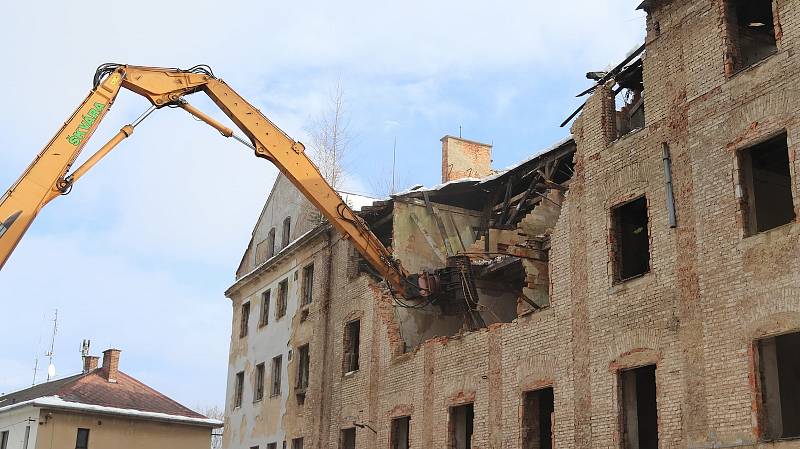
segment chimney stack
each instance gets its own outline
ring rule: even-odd
[[[87,356],[83,356],[83,373],[85,374],[93,371],[98,368],[99,357],[95,356],[85,355]]]
[[[441,139],[442,145],[442,183],[465,178],[482,178],[491,175],[493,172],[491,168],[491,157],[492,145],[481,143],[447,135]]]
[[[103,362],[101,372],[102,376],[109,382],[116,382],[119,371],[120,350],[116,349],[108,349],[103,352]]]

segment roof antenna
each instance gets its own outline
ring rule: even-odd
[[[56,375],[55,368],[53,363],[54,349],[54,344],[57,331],[58,309],[55,309],[54,317],[53,322],[53,330],[52,332],[50,349],[45,355],[49,360],[47,371],[47,381],[49,382]]]
[[[395,135],[393,149],[392,171],[392,179],[391,184],[390,195],[392,195],[396,192],[395,187],[395,177],[396,155],[396,137]]]

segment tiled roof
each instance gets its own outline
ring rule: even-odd
[[[57,396],[64,401],[75,403],[163,414],[190,418],[205,419],[203,415],[195,412],[122,372],[118,372],[115,382],[110,382],[101,374],[103,369],[99,368],[86,374],[81,374],[41,384],[0,397],[0,408],[45,397]]]

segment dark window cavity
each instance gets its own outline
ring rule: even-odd
[[[794,333],[762,339],[757,342],[761,397],[760,418],[763,431],[762,438],[766,440],[793,438],[800,438],[800,333]]]
[[[647,202],[645,196],[612,208],[612,232],[614,267],[614,277],[617,282],[626,280],[647,273],[650,269],[649,236]]]
[[[279,283],[278,290],[278,295],[276,309],[276,320],[284,316],[286,313],[288,297],[288,278]]]
[[[90,430],[83,428],[78,428],[76,438],[76,449],[87,449],[89,446],[89,438]]]
[[[276,230],[274,227],[270,229],[267,239],[267,255],[266,253],[267,260],[275,255],[275,246]]]
[[[303,438],[294,438],[292,441],[292,449],[303,449],[304,445],[304,443]]]
[[[750,235],[765,231],[791,222],[796,218],[793,204],[789,163],[789,156],[786,133],[777,137],[744,150],[740,152],[741,183],[746,223],[746,233]]]
[[[290,243],[291,231],[291,217],[286,217],[283,222],[282,237],[282,248],[285,248]]]
[[[264,363],[260,363],[256,365],[255,385],[254,390],[254,401],[259,401],[263,399],[264,391],[265,369]]]
[[[272,359],[272,371],[271,396],[279,396],[281,393],[281,384],[282,362],[282,356],[277,356]]]
[[[308,344],[301,346],[297,349],[298,357],[298,364],[296,384],[296,392],[299,394],[304,394],[308,386],[309,380],[310,359],[309,346]]]
[[[735,70],[745,68],[768,57],[777,51],[777,47],[772,5],[772,0],[727,0],[729,47]]]
[[[340,443],[339,445],[340,449],[356,449],[356,430],[353,426],[353,428],[342,429],[340,433]]]
[[[449,449],[472,449],[472,438],[474,423],[474,408],[472,403],[450,408],[449,437]]]
[[[242,338],[246,337],[248,333],[249,320],[250,312],[250,304],[251,303],[247,302],[242,305],[241,312],[241,317],[239,337]]]
[[[261,327],[266,326],[269,322],[269,317],[271,297],[271,290],[267,290],[261,294],[261,311],[259,321],[259,326]]]
[[[237,372],[235,380],[234,399],[234,408],[241,407],[242,403],[243,392],[244,382],[244,372]]]
[[[355,320],[345,324],[344,336],[343,369],[344,373],[348,373],[356,371],[359,369],[359,357],[360,335],[360,320]]]
[[[406,416],[392,419],[391,424],[391,449],[409,449],[410,419],[410,417]]]
[[[313,300],[314,267],[314,265],[312,264],[303,268],[302,291],[302,300],[301,305],[305,305],[310,304]]]
[[[554,410],[554,397],[552,388],[537,390],[524,393],[523,400],[522,433],[522,449],[552,449],[552,417]]]
[[[622,410],[621,429],[623,436],[623,448],[628,449],[658,449],[658,426],[655,373],[657,368],[652,365],[620,372],[621,406]]]

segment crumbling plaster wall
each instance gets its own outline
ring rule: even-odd
[[[319,224],[319,214],[311,204],[283,174],[279,174],[270,193],[252,234],[252,238],[245,253],[244,257],[237,273],[237,278],[248,273],[265,261],[257,251],[258,245],[266,240],[271,229],[275,227],[275,250],[276,254],[282,247],[282,230],[285,217],[290,217],[291,221],[290,232],[290,242],[299,237]]]
[[[461,254],[475,242],[476,230],[480,223],[480,212],[460,208],[441,204],[432,204],[446,231],[443,235],[434,216],[429,213],[423,201],[412,199],[396,199],[393,214],[393,253],[410,273],[426,271],[431,272],[446,265],[448,254],[445,238],[454,254]],[[438,306],[428,306],[424,308],[411,310],[401,307],[395,308],[395,314],[405,343],[408,348],[413,348],[429,338],[444,335],[453,335],[461,329],[464,320],[462,315],[443,315]],[[422,301],[409,301],[410,306],[420,306]]]
[[[322,332],[314,333],[310,322],[317,322],[322,301],[314,301],[308,306],[300,307],[300,298],[302,279],[302,269],[313,262],[315,266],[315,300],[320,297],[326,282],[326,249],[328,244],[326,234],[322,234],[300,247],[296,252],[283,257],[267,270],[244,280],[231,295],[232,315],[233,315],[227,386],[225,424],[227,430],[224,434],[223,448],[251,447],[265,442],[279,442],[297,435],[302,436],[306,431],[294,424],[299,420],[303,423],[310,404],[319,404],[319,383],[310,383],[306,404],[298,405],[294,391],[297,368],[297,358],[289,359],[289,352],[308,342],[312,358],[319,357],[324,344],[318,339],[323,336]],[[272,357],[282,355],[281,395],[274,397],[270,395]],[[265,363],[264,398],[260,401],[254,402],[255,365],[259,363]],[[276,312],[279,282],[288,280],[286,315],[276,320]],[[244,371],[244,383],[242,407],[232,408],[236,373]],[[262,308],[261,293],[271,289],[271,299],[268,325],[263,326],[258,325]],[[250,301],[250,317],[247,337],[239,338],[242,304]],[[308,310],[308,318],[302,322],[300,318],[303,310]],[[311,364],[315,369],[320,365]]]

